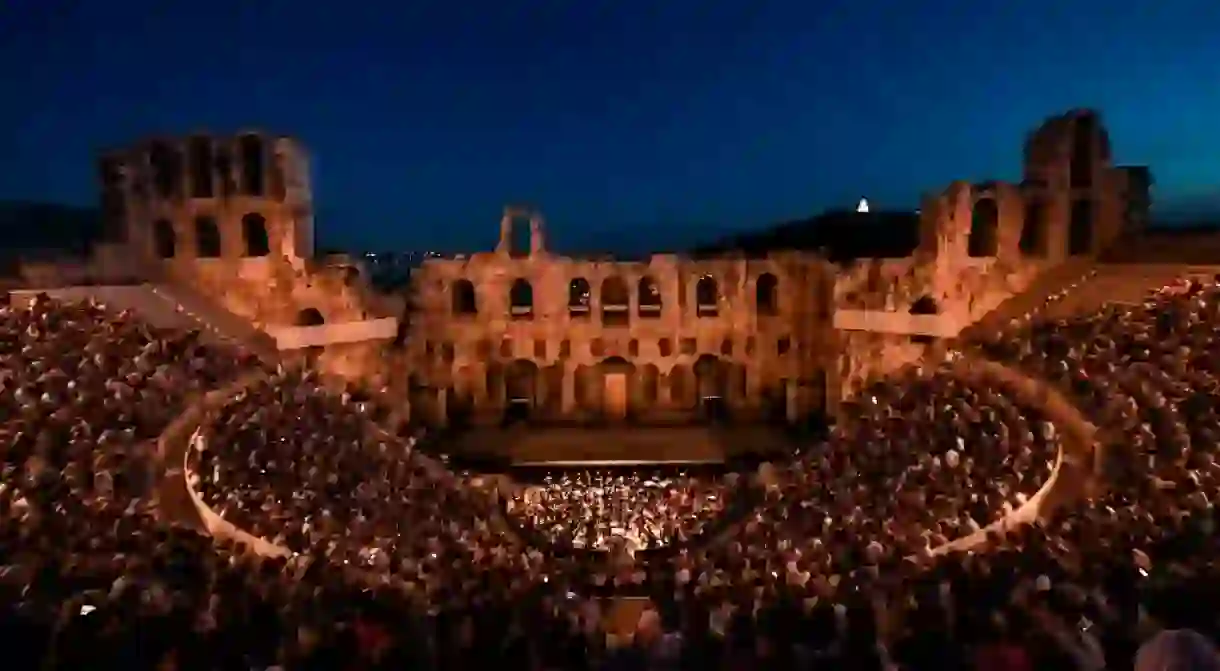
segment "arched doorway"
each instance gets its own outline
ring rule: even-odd
[[[728,389],[728,372],[726,363],[713,355],[703,355],[696,362],[694,366],[698,404],[701,416],[706,420],[716,422],[726,421],[729,416],[726,398]]]
[[[632,395],[631,391],[634,386],[635,365],[620,357],[614,356],[603,360],[598,366],[602,380],[602,413],[604,417],[612,421],[625,421],[632,415],[633,411],[631,400]]]
[[[671,408],[682,411],[687,411],[694,406],[694,387],[693,374],[688,366],[676,363],[670,370],[666,377],[670,404]]]
[[[526,422],[533,413],[537,404],[538,377],[539,371],[537,366],[533,361],[518,359],[510,363],[505,372],[504,379],[506,405],[505,410],[505,417],[506,423]]]

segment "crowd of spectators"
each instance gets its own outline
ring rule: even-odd
[[[268,559],[212,538],[157,505],[156,438],[189,401],[258,365],[237,348],[205,344],[198,334],[163,331],[96,305],[39,301],[30,309],[0,309],[0,599],[11,668],[520,668],[524,669],[641,668],[1078,669],[1215,669],[1220,623],[1213,602],[1220,571],[1214,502],[1220,493],[1220,468],[1213,461],[1218,411],[1220,285],[1194,282],[1160,290],[1141,306],[1113,306],[1067,320],[1031,320],[980,350],[1061,387],[1101,430],[1108,457],[1107,489],[1032,525],[1000,529],[971,551],[941,552],[946,542],[973,536],[1027,501],[1047,482],[1067,432],[1004,389],[961,377],[954,367],[930,367],[878,381],[859,397],[827,439],[774,469],[760,503],[728,533],[699,536],[710,495],[724,506],[718,484],[586,477],[573,495],[545,486],[542,506],[520,511],[544,531],[571,514],[558,539],[518,534],[521,515],[505,515],[499,501],[375,426],[361,403],[330,389],[310,372],[270,371],[203,420],[188,452],[193,484],[221,517],[290,551]],[[580,533],[580,522],[652,530],[652,542],[681,548],[646,563],[601,562],[598,553],[562,553]],[[601,631],[603,607],[589,587],[626,585],[647,589],[653,605],[637,638],[625,645]]]

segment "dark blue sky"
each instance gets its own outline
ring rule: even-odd
[[[259,127],[300,137],[313,151],[320,237],[332,244],[385,247],[489,248],[495,236],[500,205],[507,200],[539,203],[559,248],[670,246],[854,202],[861,195],[887,206],[913,206],[920,192],[956,178],[1017,178],[1023,134],[1045,115],[1077,105],[1103,109],[1119,162],[1152,164],[1161,202],[1220,202],[1220,31],[1220,4],[1213,0],[791,0],[407,0],[402,2],[69,0],[11,0],[0,6],[0,72],[7,94],[0,112],[0,197],[91,203],[95,196],[92,152],[154,133]]]

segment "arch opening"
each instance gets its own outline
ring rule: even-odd
[[[270,253],[270,244],[266,221],[262,215],[255,213],[249,213],[242,218],[243,239],[246,257],[267,257]]]
[[[923,295],[913,302],[909,310],[909,314],[916,315],[935,315],[939,314],[939,307],[937,302],[929,295]]]
[[[539,369],[534,362],[523,359],[517,359],[509,364],[504,373],[504,396],[506,403],[506,420],[511,421],[524,421],[529,419],[537,403],[537,393]]]
[[[638,315],[643,318],[660,318],[663,308],[663,301],[659,287],[651,277],[645,276],[640,278],[637,288]]]
[[[454,282],[451,288],[451,304],[452,312],[457,315],[474,315],[478,313],[476,293],[473,283],[465,279],[461,279]]]
[[[629,292],[626,282],[620,277],[612,276],[605,279],[602,283],[600,292],[601,306],[601,314],[603,326],[626,326],[629,322],[630,315]]]
[[[532,286],[529,281],[523,278],[518,278],[512,284],[509,292],[510,314],[514,319],[532,319],[534,310],[534,300]]]
[[[182,157],[177,149],[164,142],[154,142],[149,149],[149,161],[152,172],[153,189],[158,197],[165,199],[175,198],[181,195],[182,175],[184,166]]]
[[[242,192],[250,196],[261,197],[265,195],[266,180],[265,176],[266,164],[263,139],[256,135],[244,135],[239,142],[239,148],[241,159]]]
[[[702,417],[710,422],[723,422],[729,419],[728,405],[729,365],[724,361],[712,355],[705,354],[699,357],[693,367],[696,383],[697,399]]]
[[[215,219],[205,215],[197,217],[195,221],[196,253],[198,258],[219,258],[222,253],[222,242],[219,227]]]
[[[188,160],[190,168],[191,194],[196,198],[213,198],[215,187],[213,173],[214,159],[211,138],[200,136],[190,138],[188,145]]]
[[[1048,234],[1047,230],[1046,207],[1041,200],[1033,200],[1027,204],[1019,242],[1019,249],[1023,255],[1033,257],[1043,257],[1047,255],[1047,244]]]
[[[770,273],[764,273],[756,279],[755,295],[756,311],[759,315],[770,316],[778,314],[778,280],[776,276]]]
[[[176,233],[173,225],[169,220],[163,219],[158,219],[153,224],[154,251],[158,258],[163,259],[175,259],[177,246]]]
[[[1071,188],[1076,189],[1089,189],[1093,185],[1095,137],[1097,133],[1097,126],[1096,119],[1090,114],[1080,116],[1076,119],[1073,129],[1071,162],[1069,167]]]
[[[570,317],[579,318],[586,318],[590,315],[591,293],[591,287],[589,281],[583,277],[578,277],[570,280],[568,291],[568,311]]]
[[[312,327],[325,325],[326,321],[321,312],[315,308],[311,307],[302,310],[297,314],[296,325],[300,327]]]
[[[698,280],[696,287],[696,308],[697,316],[702,317],[713,317],[718,315],[719,301],[719,290],[717,281],[709,275],[705,275]]]
[[[1069,225],[1068,250],[1068,256],[1079,256],[1088,254],[1092,251],[1094,240],[1094,217],[1093,202],[1089,199],[1085,198],[1073,201]]]
[[[997,256],[998,246],[998,233],[999,215],[997,203],[994,198],[986,197],[978,200],[973,207],[971,226],[967,244],[968,255],[973,258],[992,257]]]

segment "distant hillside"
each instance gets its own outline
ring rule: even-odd
[[[101,213],[95,209],[46,203],[6,201],[0,203],[0,255],[11,256],[37,251],[64,252],[81,255],[104,236]]]
[[[883,258],[895,258],[908,256],[917,248],[919,240],[919,216],[916,212],[902,211],[881,211],[862,213],[851,211],[829,211],[810,218],[783,223],[758,231],[737,234],[695,249],[694,254],[701,255],[740,252],[753,256],[781,250],[822,251],[833,261],[872,257]]]

